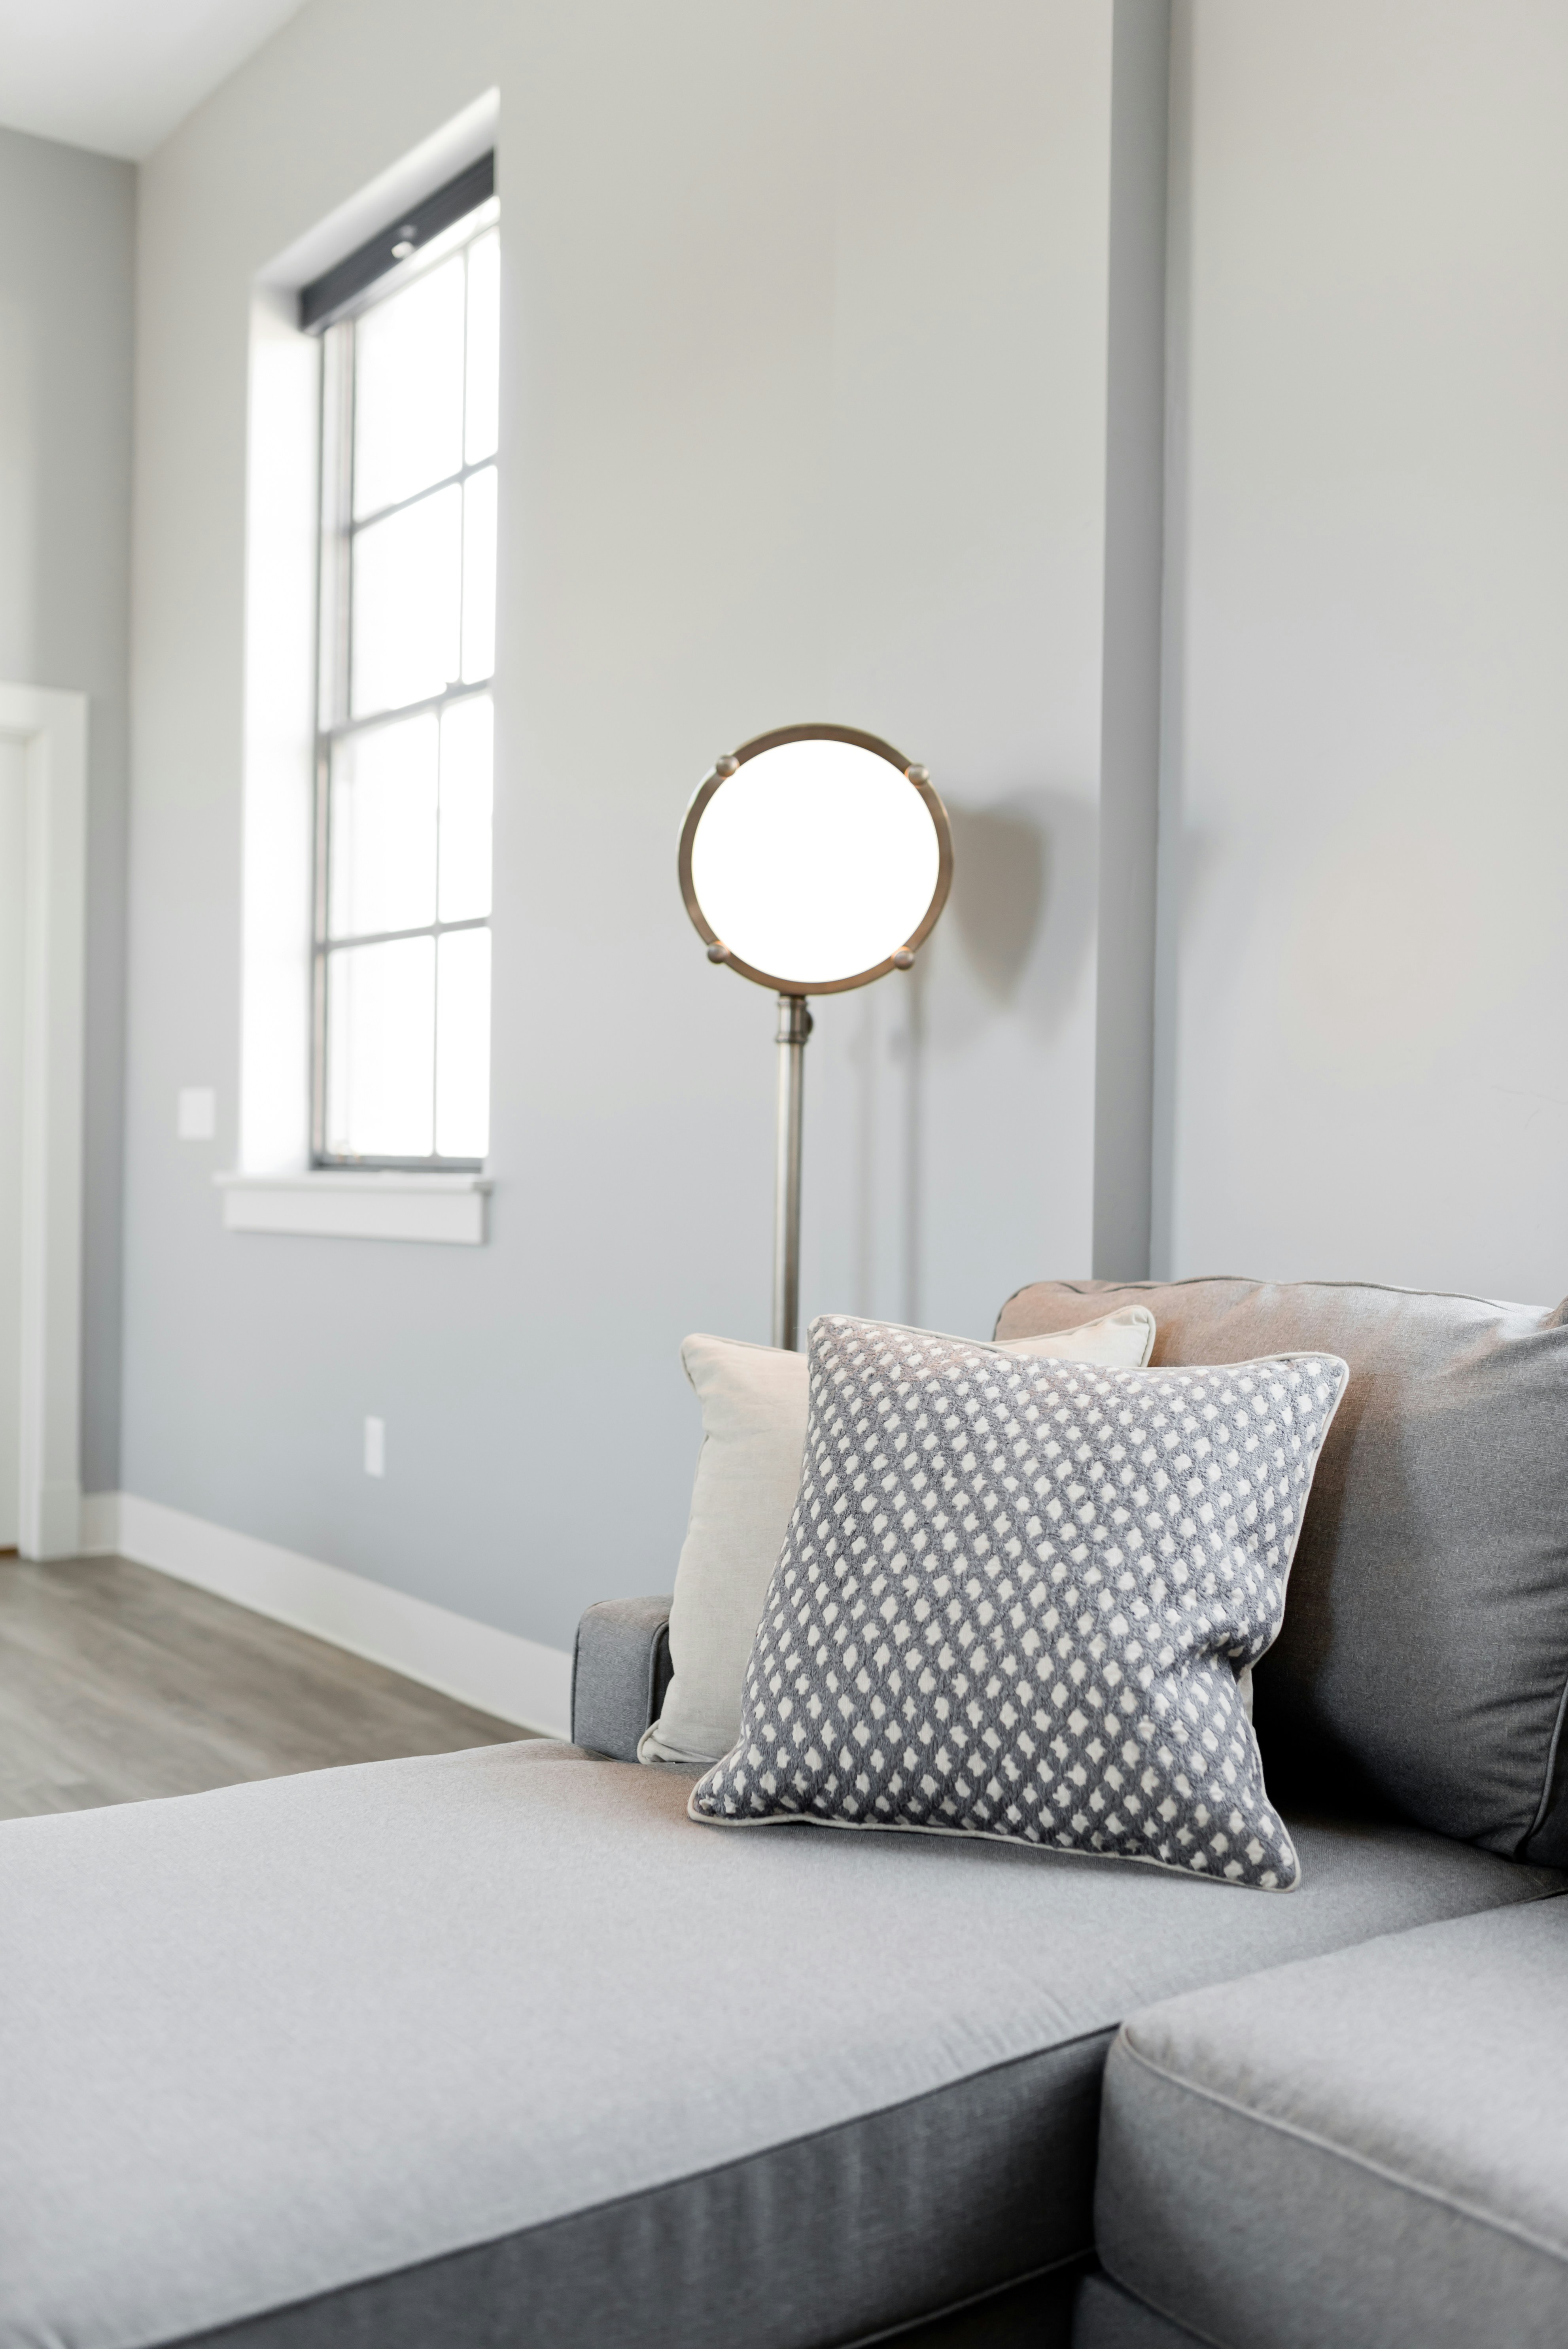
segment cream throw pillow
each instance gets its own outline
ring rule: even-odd
[[[659,1719],[643,1734],[638,1759],[707,1766],[729,1751],[738,1735],[743,1682],[765,1599],[800,1485],[808,1410],[808,1357],[802,1354],[701,1334],[687,1337],[682,1348],[682,1363],[702,1405],[704,1430],[686,1537],[677,1568],[668,1630],[673,1673]],[[1151,1352],[1156,1325],[1148,1309],[1134,1305],[1070,1330],[997,1344],[999,1354],[1088,1362],[1106,1367],[1143,1369]]]

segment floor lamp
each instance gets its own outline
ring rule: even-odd
[[[926,773],[875,735],[843,727],[802,724],[758,735],[714,764],[687,808],[679,844],[679,878],[686,909],[713,961],[778,994],[779,1087],[772,1343],[791,1350],[798,1348],[803,1053],[812,1025],[807,997],[848,991],[911,967],[947,900],[953,868],[950,821]]]

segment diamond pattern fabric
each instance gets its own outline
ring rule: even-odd
[[[707,1824],[748,1826],[794,1821],[979,1836],[1139,1860],[1266,1889],[1290,1889],[1300,1871],[1289,1834],[1267,1799],[1259,1752],[1236,1682],[1278,1635],[1288,1574],[1317,1456],[1348,1374],[1338,1357],[1304,1353],[1219,1367],[1136,1371],[1001,1356],[965,1342],[843,1317],[822,1317],[810,1331],[810,1416],[802,1481],[748,1662],[738,1742],[692,1789],[689,1815]]]

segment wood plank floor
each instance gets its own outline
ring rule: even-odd
[[[36,1564],[0,1554],[0,1819],[192,1792],[326,1766],[514,1741],[526,1733],[377,1665],[152,1570],[116,1557]]]

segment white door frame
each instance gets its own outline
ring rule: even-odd
[[[80,1430],[88,698],[78,693],[0,683],[0,735],[21,745],[26,754],[26,843],[22,1082],[19,1550],[31,1559],[69,1557],[80,1550]]]

